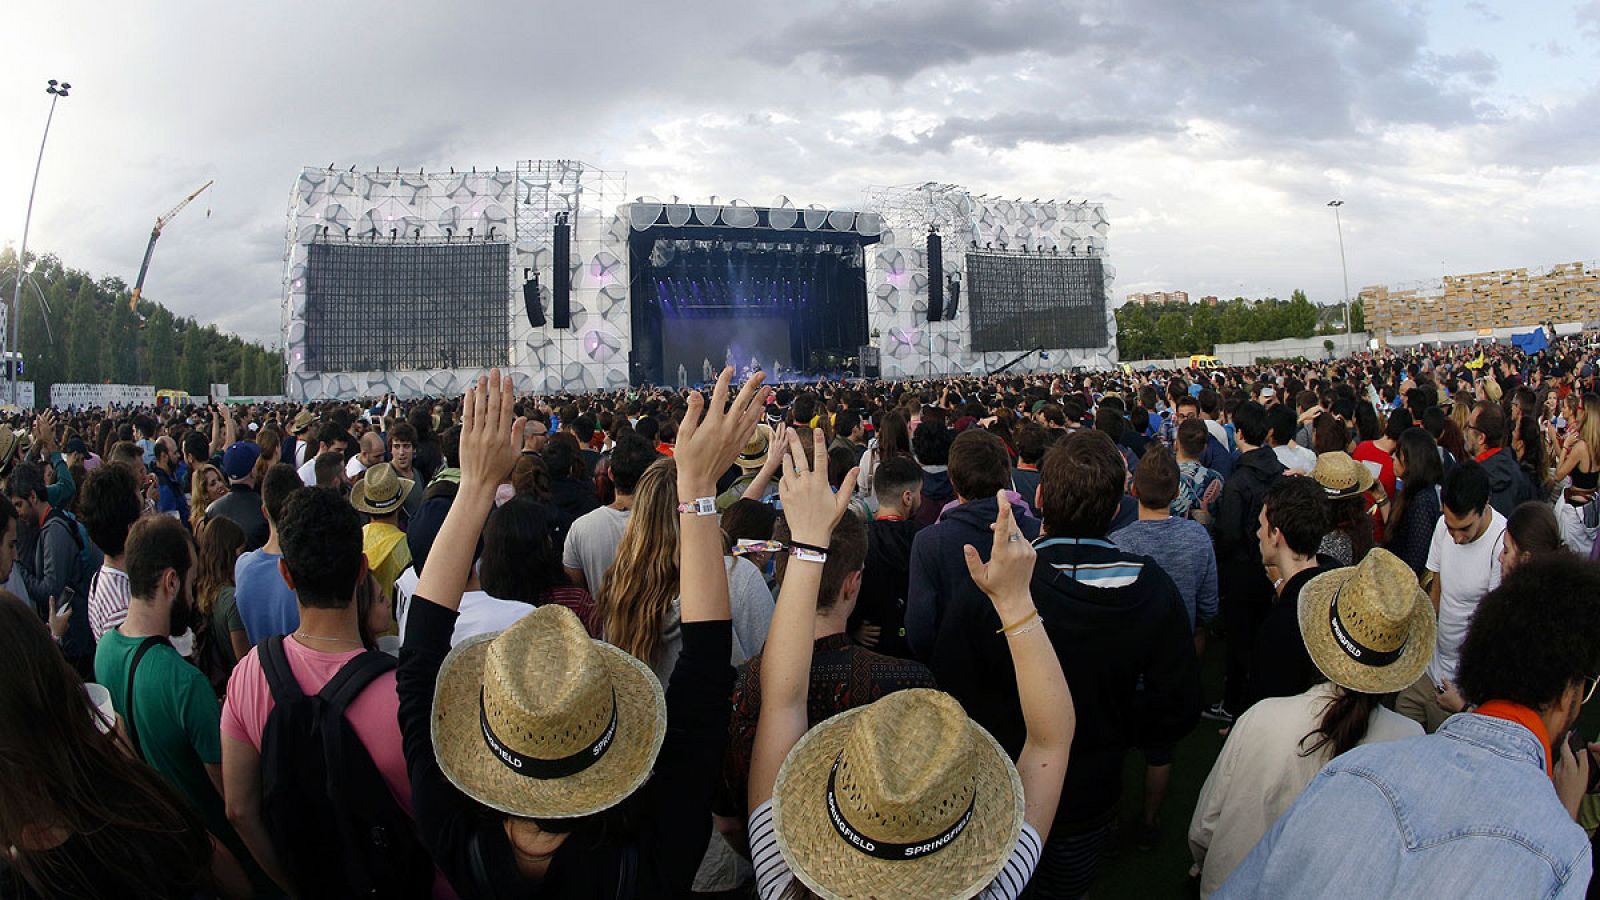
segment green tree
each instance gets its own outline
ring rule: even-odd
[[[158,306],[148,318],[145,324],[144,356],[146,377],[158,390],[174,388],[178,380],[177,349],[172,316],[165,308]]]
[[[206,358],[200,329],[192,324],[183,333],[181,347],[180,381],[182,389],[197,397],[203,396],[208,392]]]
[[[1180,310],[1168,310],[1162,313],[1156,324],[1156,332],[1163,356],[1168,357],[1184,356],[1188,354],[1188,325],[1186,317]]]
[[[104,336],[102,330],[95,327],[95,313],[92,289],[79,291],[72,299],[69,306],[63,304],[67,313],[66,325],[71,331],[66,337],[66,369],[68,380],[92,384],[99,381],[101,342]],[[63,287],[63,283],[59,282],[54,287]]]

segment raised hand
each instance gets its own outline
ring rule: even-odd
[[[508,478],[520,455],[525,418],[516,416],[514,408],[514,390],[511,377],[502,377],[497,367],[486,376],[480,376],[476,385],[468,390],[463,398],[460,453],[463,486],[496,488]]]
[[[811,429],[814,452],[808,460],[799,436],[792,431],[787,434],[787,445],[784,462],[785,472],[778,485],[785,516],[793,541],[824,548],[828,546],[833,528],[848,509],[859,468],[852,468],[835,493],[827,478],[827,456],[822,429]]]
[[[788,430],[786,424],[781,421],[773,427],[768,450],[768,456],[761,469],[759,474],[769,478],[776,473],[783,460],[787,447],[787,436]]]
[[[990,559],[985,564],[976,548],[968,543],[963,549],[968,570],[973,580],[991,600],[1004,621],[1010,621],[1009,615],[1019,611],[1025,613],[1032,604],[1029,585],[1032,577],[1036,552],[1017,526],[1006,494],[1004,490],[997,493],[998,512],[996,520],[991,526],[993,537]]]
[[[680,424],[673,455],[677,466],[680,498],[686,501],[711,494],[719,477],[733,464],[739,452],[752,435],[764,405],[767,390],[761,386],[765,374],[758,372],[742,386],[730,406],[727,400],[733,369],[726,366],[718,377],[709,404],[699,390],[690,393],[684,418]]]

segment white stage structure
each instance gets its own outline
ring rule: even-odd
[[[289,210],[283,312],[287,396],[303,400],[456,395],[490,364],[508,368],[520,390],[538,393],[624,389],[629,385],[632,320],[630,237],[654,226],[725,228],[771,227],[802,237],[808,232],[844,232],[874,242],[865,247],[868,340],[879,350],[883,377],[900,378],[987,372],[1034,348],[980,351],[973,347],[972,257],[1095,259],[1103,278],[1092,339],[1026,356],[1012,371],[1063,370],[1072,366],[1109,367],[1116,363],[1112,268],[1106,256],[1108,221],[1100,204],[978,197],[958,185],[934,183],[868,188],[862,212],[795,206],[784,197],[759,210],[740,201],[692,203],[641,198],[626,202],[626,175],[573,160],[535,160],[501,171],[454,173],[360,172],[305,168],[294,185]],[[556,329],[552,320],[553,234],[557,214],[565,214],[572,230],[570,328]],[[928,322],[928,229],[942,235],[944,276],[961,287],[954,319]],[[463,299],[451,285],[408,271],[430,265],[413,259],[477,265],[474,296]],[[330,259],[354,264],[372,301],[331,311],[326,297],[343,296]],[[545,322],[533,327],[524,307],[524,284],[535,272]],[[482,277],[482,265],[504,266]]]

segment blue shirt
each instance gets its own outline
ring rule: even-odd
[[[1506,720],[1467,713],[1451,716],[1434,735],[1355,748],[1330,762],[1215,894],[1215,898],[1487,897],[1576,898],[1585,896],[1592,870],[1590,842],[1559,801],[1545,767],[1545,748],[1526,727]]]
[[[1214,549],[1209,532],[1198,522],[1185,518],[1170,517],[1160,520],[1137,520],[1110,534],[1110,540],[1126,552],[1152,558],[1172,578],[1182,596],[1191,629],[1195,626],[1197,618],[1203,623],[1215,617],[1218,607],[1217,571]]]
[[[235,588],[237,608],[251,645],[255,645],[272,636],[290,634],[299,627],[299,614],[296,596],[284,580],[278,568],[282,555],[256,550],[241,554],[235,566]]]

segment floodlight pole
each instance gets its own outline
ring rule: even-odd
[[[68,94],[71,85],[53,79],[48,82],[47,91],[51,96],[50,106],[32,181],[18,257],[16,277],[11,307],[9,328],[5,337],[5,357],[7,364],[7,399],[13,405],[19,405],[19,387],[17,377],[18,364],[21,360],[20,345],[20,321],[22,288],[25,269],[26,252],[32,211],[45,148],[57,101]],[[11,358],[14,350],[17,358]]]
[[[1341,199],[1336,199],[1328,202],[1328,206],[1334,209],[1336,220],[1336,231],[1338,236],[1344,292],[1344,322],[1345,332],[1348,341],[1351,332],[1350,305],[1350,295],[1345,251],[1342,236],[1342,223],[1340,217],[1340,208],[1345,202]]]

